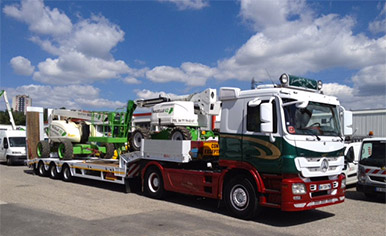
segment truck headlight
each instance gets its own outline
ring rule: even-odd
[[[306,189],[305,184],[301,183],[293,183],[292,186],[292,190],[293,194],[306,194]]]
[[[341,184],[341,189],[345,188],[346,186],[346,179],[344,179],[346,178],[342,179]]]

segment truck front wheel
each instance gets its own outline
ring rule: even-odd
[[[238,178],[233,178],[226,184],[225,189],[225,201],[227,209],[232,213],[235,217],[243,219],[250,219],[254,217],[258,206],[258,200],[256,196],[256,192],[254,187],[248,179],[244,177]]]
[[[146,171],[144,179],[144,186],[145,194],[150,197],[152,198],[161,199],[164,197],[165,191],[164,189],[162,176],[160,172],[157,167],[152,166]]]

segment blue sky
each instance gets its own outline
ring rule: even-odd
[[[338,97],[347,109],[386,108],[386,1],[351,1],[257,0],[221,1],[193,0],[127,1],[46,1],[36,0],[6,1],[1,2],[1,68],[0,87],[7,90],[9,97],[19,94],[27,94],[32,98],[34,106],[54,108],[63,107],[75,109],[98,110],[113,110],[124,105],[130,99],[157,97],[160,93],[172,96],[199,92],[207,88],[217,88],[231,86],[249,89],[251,78],[265,83],[269,80],[268,71],[274,81],[284,72],[322,80],[325,84],[324,93]],[[1,99],[0,109],[4,109],[4,103]]]

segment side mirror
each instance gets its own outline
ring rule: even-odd
[[[260,105],[260,112],[261,128],[261,132],[268,133],[272,133],[273,131],[273,115],[272,104],[270,103],[264,103]]]
[[[353,112],[344,110],[343,113],[343,134],[344,136],[348,136],[353,134],[353,130],[352,126],[353,124],[352,113]]]
[[[299,103],[296,103],[296,107],[302,109],[307,107],[309,103],[309,101],[302,101],[300,102],[299,100]]]
[[[8,141],[7,140],[3,140],[5,141],[3,145],[4,145],[4,149],[8,149]]]

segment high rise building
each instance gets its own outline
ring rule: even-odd
[[[18,95],[14,97],[13,98],[12,103],[12,107],[14,111],[23,112],[26,114],[26,111],[28,106],[32,106],[32,100],[29,96],[25,95]]]

